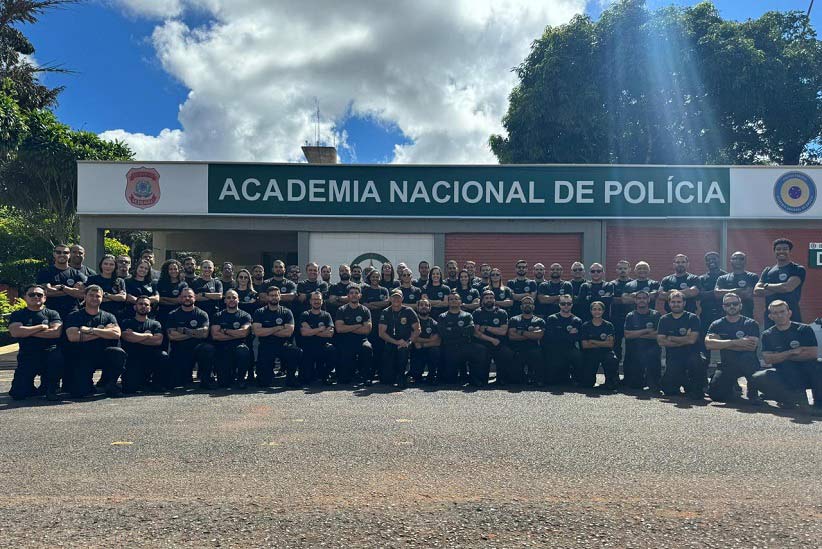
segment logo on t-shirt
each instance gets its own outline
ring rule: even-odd
[[[687,283],[684,282],[680,284],[680,289],[687,289]]]
[[[795,171],[790,171],[779,177],[774,186],[774,198],[777,205],[784,211],[791,214],[800,214],[810,209],[816,201],[816,186],[812,178],[803,172]]]
[[[745,337],[745,332],[741,330],[740,330],[735,333],[737,339],[741,339]]]
[[[281,325],[283,323],[283,319],[281,318],[277,318],[275,322],[277,323],[275,324]]]
[[[323,327],[325,326],[324,322],[320,321],[318,324],[318,327]]]
[[[654,328],[654,324],[651,322],[647,322],[646,324],[646,328],[648,329],[652,329]]]
[[[407,323],[407,318],[404,317],[400,319],[400,323],[403,325],[406,325]]]
[[[745,280],[741,280],[739,281],[738,282],[738,287],[746,287],[747,283],[747,281]]]
[[[238,329],[240,327],[240,323],[236,321],[232,325],[234,329]]]
[[[499,325],[500,321],[498,318],[494,318],[492,321],[493,324],[495,325]]]
[[[682,328],[678,328],[680,329],[678,330],[680,335],[683,336],[687,334],[687,329],[683,327]]]
[[[190,319],[189,325],[196,328],[198,325],[198,324],[197,320],[192,319],[191,321]]]
[[[425,329],[427,334],[431,334],[432,333],[432,329],[433,328],[429,327]]]
[[[70,286],[74,286],[75,282],[75,280],[70,278],[68,280],[67,278],[65,285]]]
[[[606,333],[601,333],[600,335],[600,339],[602,340],[606,340],[607,338],[608,337]]]
[[[362,322],[362,316],[356,316],[355,319],[355,321],[359,323]]]
[[[786,273],[780,273],[778,277],[780,281],[784,282],[785,281],[787,280],[788,276]]]
[[[799,341],[795,340],[792,340],[789,344],[789,345],[791,349],[795,349],[799,347],[800,345]]]
[[[459,327],[463,327],[464,325],[464,321],[460,320],[457,323],[457,324]]]
[[[172,295],[174,296],[178,296],[179,294],[179,290],[176,289],[172,291]]]

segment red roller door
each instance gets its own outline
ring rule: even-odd
[[[473,260],[477,262],[477,272],[481,263],[487,263],[501,269],[503,276],[506,280],[515,277],[514,267],[517,260],[524,259],[529,263],[529,267],[538,262],[544,263],[547,267],[554,262],[559,262],[564,266],[566,278],[570,275],[570,264],[581,259],[582,251],[582,235],[578,233],[564,234],[536,234],[474,233],[468,234],[457,233],[445,235],[445,252],[446,260],[456,260],[461,268],[466,260]]]
[[[747,254],[747,269],[759,276],[765,267],[775,264],[775,260],[772,249],[772,243],[775,239],[783,237],[788,238],[793,241],[794,245],[792,256],[793,261],[801,265],[805,265],[807,269],[807,275],[803,288],[802,297],[800,302],[804,321],[809,322],[822,315],[822,269],[818,269],[807,268],[808,248],[809,242],[817,242],[822,241],[822,232],[819,228],[813,229],[746,229],[728,228],[728,255],[738,250]],[[761,322],[764,317],[764,300],[756,299],[756,320]]]
[[[692,226],[679,225],[671,227],[662,222],[658,226],[648,225],[629,225],[610,222],[607,224],[606,245],[607,249],[605,269],[609,280],[616,277],[616,263],[622,259],[628,260],[632,267],[639,261],[647,261],[651,267],[651,279],[659,280],[672,273],[674,256],[681,253],[687,255],[690,260],[690,271],[695,274],[705,273],[704,254],[709,250],[720,252],[720,228],[714,225],[706,227],[703,221],[694,221]]]

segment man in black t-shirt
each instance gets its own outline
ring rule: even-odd
[[[287,384],[296,385],[296,373],[299,366],[301,351],[293,345],[292,338],[295,328],[295,323],[292,311],[280,305],[280,289],[276,286],[270,286],[267,292],[267,306],[255,310],[252,327],[259,343],[257,358],[257,382],[260,387],[270,387],[274,380],[274,360],[280,358],[281,368],[287,372]]]
[[[559,304],[559,298],[563,295],[570,295],[573,299],[574,293],[573,287],[570,282],[561,280],[563,269],[560,263],[552,263],[549,268],[550,276],[549,280],[543,282],[538,286],[536,300],[536,314],[545,318],[560,311]]]
[[[731,292],[735,293],[741,298],[742,304],[742,309],[741,314],[746,317],[753,318],[754,312],[754,290],[756,285],[759,281],[759,276],[752,272],[746,271],[746,254],[740,251],[736,251],[731,256],[730,261],[732,268],[731,272],[721,276],[717,279],[714,291],[715,296],[717,300],[721,301],[724,295]]]
[[[196,259],[192,256],[186,256],[182,261],[183,270],[183,274],[185,281],[190,287],[191,285],[197,277],[196,269],[197,269]]]
[[[40,271],[36,278],[36,283],[44,286],[49,303],[49,307],[58,313],[63,322],[72,311],[76,309],[79,300],[83,299],[84,287],[87,278],[84,274],[69,266],[69,247],[58,243],[53,250],[53,264],[47,268]]]
[[[96,275],[97,273],[94,269],[87,267],[84,263],[85,255],[85,251],[84,247],[78,244],[73,244],[70,249],[69,266],[83,274],[87,278]]]
[[[310,294],[316,291],[321,292],[325,302],[329,295],[329,288],[327,284],[319,278],[319,266],[316,262],[311,262],[306,265],[306,279],[298,283],[297,288],[297,299],[293,302],[292,311],[297,317],[303,312],[310,308],[309,299]]]
[[[170,366],[168,362],[168,355],[163,349],[163,329],[159,321],[148,318],[151,308],[150,298],[146,296],[138,296],[133,306],[134,315],[121,321],[121,332],[122,346],[127,355],[126,367],[122,377],[123,383],[123,393],[132,394],[140,390],[150,389],[161,391],[169,387],[170,383]]]
[[[323,302],[322,293],[314,292],[309,296],[310,309],[302,313],[299,320],[301,335],[302,358],[298,378],[301,385],[308,385],[318,378],[324,383],[328,384],[330,376],[337,362],[336,349],[331,341],[335,333],[334,323],[329,313],[322,310]]]
[[[484,346],[473,341],[474,333],[473,318],[471,314],[461,309],[461,299],[458,293],[452,293],[447,296],[448,310],[437,317],[437,326],[442,342],[442,356],[441,373],[437,375],[443,383],[450,384],[457,383],[460,377],[465,378],[465,368],[468,367],[468,380],[474,387],[482,387],[487,385],[489,376],[490,364],[490,358]]]
[[[593,263],[590,267],[591,280],[583,283],[580,287],[576,299],[579,306],[580,317],[584,322],[591,319],[591,314],[590,307],[593,302],[598,301],[602,302],[605,307],[604,319],[608,320],[610,316],[611,304],[614,293],[614,287],[612,283],[605,281],[604,277],[604,269],[602,265],[598,263]]]
[[[446,264],[445,270],[446,278],[441,282],[450,288],[455,288],[459,285],[458,274],[459,270],[457,261],[453,260],[449,260]]]
[[[223,289],[222,282],[218,279],[214,278],[214,266],[212,261],[208,260],[204,260],[201,264],[201,276],[197,278],[189,285],[196,295],[198,305],[197,307],[207,313],[211,322],[215,313],[222,307],[223,293]]]
[[[515,368],[513,352],[507,343],[508,325],[508,312],[495,305],[496,297],[492,289],[487,289],[482,293],[481,307],[473,312],[474,330],[475,339],[486,348],[487,354],[494,362],[497,374],[496,381],[499,386],[507,384],[523,382],[524,373]],[[481,384],[487,383],[487,377],[484,381],[478,378]]]
[[[613,351],[618,361],[622,360],[625,318],[632,308],[633,300],[630,295],[630,283],[634,281],[628,276],[631,269],[629,261],[623,259],[619,261],[616,266],[617,278],[610,282],[613,288],[613,296],[609,318],[614,327],[614,344]]]
[[[62,320],[57,312],[45,307],[46,298],[44,286],[30,285],[23,291],[23,298],[26,303],[26,308],[12,312],[9,321],[9,334],[18,340],[19,350],[17,357],[17,364],[9,393],[13,399],[20,400],[38,394],[33,385],[35,377],[39,375],[41,380],[40,387],[44,390],[48,401],[57,400],[57,390],[63,367],[63,358],[57,344],[62,332]]]
[[[558,303],[560,312],[549,316],[546,320],[546,333],[541,342],[546,363],[546,373],[543,383],[548,384],[566,384],[570,382],[572,374],[576,375],[583,365],[579,345],[582,320],[571,312],[574,305],[573,297],[565,293],[559,297]]]
[[[771,267],[765,268],[755,289],[754,296],[765,297],[766,308],[775,300],[781,300],[787,303],[788,307],[791,311],[792,322],[802,323],[802,316],[800,310],[800,302],[802,290],[806,276],[806,268],[791,261],[792,241],[782,238],[774,241],[773,248],[777,263]],[[764,321],[766,329],[773,325],[768,312]]]
[[[236,290],[231,289],[225,292],[224,297],[225,308],[221,310],[215,315],[214,320],[210,327],[210,334],[215,346],[217,365],[217,378],[219,386],[225,388],[229,387],[236,381],[242,389],[246,388],[249,381],[253,380],[253,355],[246,342],[251,329],[252,319],[247,312],[239,308],[239,298]]]
[[[266,281],[267,287],[276,286],[280,289],[280,305],[293,310],[293,303],[297,298],[297,287],[295,283],[289,279],[285,277],[285,264],[280,260],[275,260],[272,269],[272,277]]]
[[[535,309],[534,298],[525,295],[521,301],[522,313],[508,320],[508,338],[511,348],[515,354],[514,362],[517,375],[524,379],[526,370],[529,383],[541,383],[545,378],[545,362],[540,344],[545,332],[545,320],[533,314]]]
[[[420,331],[420,325],[416,313],[409,307],[402,304],[404,294],[398,289],[393,289],[390,294],[390,306],[386,308],[380,313],[379,326],[379,336],[385,343],[381,362],[380,379],[381,384],[396,385],[403,387],[407,385],[406,373],[410,354],[410,348]]]
[[[326,309],[332,316],[336,320],[336,313],[339,308],[347,302],[348,288],[351,284],[351,268],[346,264],[341,264],[338,269],[340,281],[329,286],[328,293],[328,298],[326,301]]]
[[[578,298],[582,285],[586,282],[585,273],[585,265],[581,262],[578,261],[573,263],[571,267],[572,277],[570,281],[573,291],[574,304],[571,312],[576,316],[581,319],[590,312],[586,310],[586,305],[578,300]]]
[[[512,293],[513,305],[511,309],[511,315],[519,315],[521,311],[520,303],[523,297],[528,296],[535,298],[537,293],[537,285],[535,281],[527,278],[527,262],[519,259],[515,265],[516,278],[509,280],[507,284]],[[454,288],[454,286],[449,287]]]
[[[762,358],[769,367],[754,374],[751,381],[754,389],[760,391],[766,399],[776,400],[782,407],[790,408],[798,406],[804,411],[818,415],[822,413],[822,365],[817,359],[818,343],[813,329],[808,325],[791,321],[792,312],[786,302],[781,300],[773,300],[768,307],[768,314],[774,325],[762,333]],[[807,388],[813,389],[814,409],[809,406],[806,393]]]
[[[66,348],[68,372],[71,380],[70,392],[76,399],[94,394],[93,373],[98,369],[102,370],[100,382],[108,396],[113,397],[121,396],[116,384],[124,369],[127,354],[119,345],[121,330],[114,315],[100,309],[104,291],[98,286],[92,285],[85,288],[84,307],[70,314],[65,322],[65,327],[68,344]]]
[[[739,387],[737,381],[739,377],[746,377],[750,388],[750,378],[759,368],[759,360],[756,355],[760,333],[758,324],[752,319],[740,315],[742,303],[740,297],[734,293],[728,293],[723,296],[722,305],[725,312],[725,316],[713,322],[707,330],[705,345],[708,350],[720,350],[721,359],[710,382],[709,389],[709,397],[716,401],[728,401],[736,398]],[[748,395],[750,402],[758,401],[754,391],[749,391]]]
[[[425,379],[428,384],[435,384],[441,358],[440,348],[441,340],[437,328],[437,321],[430,316],[431,310],[431,305],[427,298],[421,298],[417,304],[418,319],[420,326],[420,332],[413,342],[413,348],[411,352],[411,366],[410,375],[414,381],[421,381],[427,368],[428,373]]]
[[[628,313],[624,323],[625,347],[625,357],[623,366],[624,376],[623,381],[626,387],[634,389],[643,389],[647,385],[652,393],[658,393],[661,385],[661,355],[660,348],[657,342],[657,328],[661,314],[654,309],[650,309],[650,293],[643,288],[631,294],[636,305],[635,310]]]
[[[660,319],[657,330],[657,341],[660,346],[666,348],[666,366],[662,381],[662,389],[667,396],[680,396],[680,388],[685,387],[686,397],[701,401],[704,397],[704,388],[707,378],[707,363],[702,356],[696,343],[700,333],[700,324],[698,316],[685,310],[685,295],[677,289],[666,293],[668,297],[668,305],[671,311]]]
[[[418,263],[418,269],[419,277],[411,283],[412,285],[417,287],[422,288],[428,284],[429,280],[428,280],[430,269],[430,265],[428,261],[423,260]]]
[[[368,338],[372,330],[372,318],[370,310],[360,303],[361,291],[359,285],[351,284],[348,288],[347,303],[338,309],[335,321],[335,328],[336,332],[335,343],[339,353],[339,360],[337,366],[337,382],[347,384],[352,382],[356,371],[358,371],[367,385],[371,385],[371,371],[373,360],[373,348]]]
[[[689,258],[683,254],[677,254],[674,259],[674,273],[663,278],[660,282],[660,290],[657,295],[658,299],[663,300],[666,312],[670,312],[669,299],[670,293],[675,290],[681,292],[685,299],[685,311],[691,313],[696,312],[698,299],[700,291],[698,277],[688,272],[689,264]]]
[[[698,282],[700,310],[699,314],[702,333],[698,342],[701,351],[705,353],[709,359],[711,355],[706,351],[704,338],[707,330],[714,321],[723,316],[723,309],[721,301],[716,298],[715,291],[717,280],[728,273],[719,267],[720,257],[717,252],[710,251],[705,254],[704,259],[707,272],[698,276]]]
[[[204,390],[213,388],[212,372],[214,364],[215,349],[213,345],[207,342],[209,331],[209,318],[206,312],[195,306],[195,292],[190,288],[184,288],[180,293],[180,306],[169,313],[165,327],[170,343],[170,362],[172,366],[172,387],[182,387],[187,388],[192,385],[192,376],[195,364],[197,365],[198,377]]]

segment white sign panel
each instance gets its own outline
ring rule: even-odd
[[[208,212],[207,164],[170,163],[90,163],[78,162],[78,214],[142,214],[181,215],[204,214]]]
[[[730,173],[731,196],[730,211],[730,218],[798,218],[822,218],[822,200],[819,196],[822,183],[822,167],[783,167],[781,168],[731,168]]]

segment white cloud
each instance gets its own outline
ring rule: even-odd
[[[178,112],[183,131],[165,131],[156,137],[118,133],[138,151],[164,158],[264,161],[301,161],[300,145],[314,139],[314,96],[321,100],[323,138],[330,143],[335,126],[348,113],[376,118],[397,126],[413,143],[395,147],[394,162],[496,162],[487,145],[488,135],[502,131],[501,120],[507,107],[507,96],[516,81],[510,69],[521,62],[546,25],[561,24],[584,9],[585,0],[470,0],[399,2],[344,2],[320,0],[307,4],[285,1],[227,0],[117,0],[134,14],[161,19],[151,38],[162,67],[191,91]],[[184,23],[186,10],[196,10],[213,22],[206,26],[191,29]],[[350,147],[345,136],[337,135],[336,141]]]
[[[111,141],[123,141],[127,143],[135,154],[135,160],[187,160],[181,145],[183,134],[181,130],[163,129],[157,137],[140,133],[130,133],[122,129],[104,131],[99,137]]]

